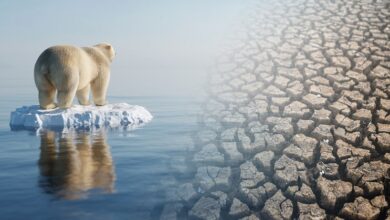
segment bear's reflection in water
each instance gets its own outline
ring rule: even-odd
[[[43,131],[40,135],[41,139],[40,150],[40,158],[38,162],[41,176],[40,177],[39,184],[47,193],[55,195],[60,198],[70,200],[74,200],[86,198],[91,190],[97,189],[101,192],[110,193],[114,192],[115,171],[109,147],[106,141],[106,137],[104,132],[92,133],[87,132],[62,134],[51,131]]]

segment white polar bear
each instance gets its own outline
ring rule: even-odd
[[[45,50],[39,57],[36,62],[34,70],[34,77],[36,86],[39,92],[39,102],[42,109],[51,109],[56,107],[65,108],[71,107],[75,94],[78,100],[81,105],[89,105],[89,93],[92,88],[93,100],[96,106],[106,105],[106,96],[110,75],[110,65],[115,55],[115,51],[111,45],[106,43],[102,43],[91,47],[78,47],[66,45],[53,46]],[[57,91],[57,105],[55,103],[55,95]]]

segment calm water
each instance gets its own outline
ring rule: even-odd
[[[164,200],[163,188],[168,184],[171,175],[170,162],[174,158],[180,158],[192,144],[190,137],[196,126],[196,116],[199,105],[194,101],[186,98],[164,97],[109,97],[109,102],[126,102],[145,106],[153,114],[154,118],[152,122],[136,130],[124,132],[114,131],[83,132],[63,134],[50,131],[35,132],[23,131],[10,131],[9,124],[9,114],[11,110],[24,104],[33,104],[36,99],[35,94],[22,92],[11,97],[3,94],[0,98],[0,219],[153,219]]]

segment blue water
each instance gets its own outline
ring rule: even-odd
[[[82,132],[65,134],[50,132],[11,131],[8,124],[10,111],[24,104],[34,104],[36,100],[35,93],[21,92],[11,97],[3,93],[0,98],[0,219],[153,219],[159,211],[157,207],[161,207],[164,202],[164,188],[171,175],[169,163],[174,158],[181,157],[192,144],[191,139],[191,133],[196,129],[196,117],[199,105],[194,99],[173,97],[109,97],[110,102],[125,102],[144,106],[153,114],[154,118],[150,123],[136,130],[123,132],[116,131]]]

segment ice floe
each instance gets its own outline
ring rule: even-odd
[[[108,104],[104,106],[88,106],[74,105],[73,107],[66,109],[59,109],[59,108],[48,110],[40,109],[39,105],[25,106],[21,107],[12,112],[11,111],[10,125],[12,129],[38,129],[43,128],[66,129],[73,128],[77,129],[81,128],[94,128],[107,127],[111,128],[126,127],[136,127],[152,120],[153,117],[149,111],[142,106],[132,105],[125,103],[117,103],[115,104]]]

